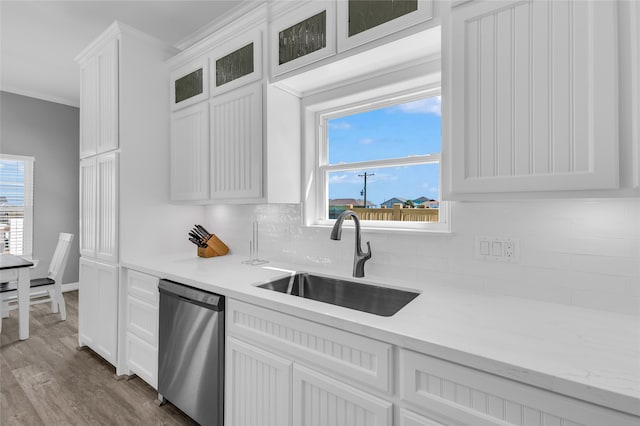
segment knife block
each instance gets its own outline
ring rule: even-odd
[[[204,248],[197,247],[197,253],[199,257],[207,258],[226,255],[230,251],[227,245],[214,235],[212,235],[207,241],[208,247]]]

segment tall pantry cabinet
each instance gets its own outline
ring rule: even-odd
[[[162,147],[168,145],[168,120],[155,114],[157,99],[166,99],[166,69],[163,62],[176,52],[157,40],[119,22],[115,22],[76,58],[81,68],[80,143],[80,232],[79,329],[78,338],[80,346],[87,346],[114,365],[118,362],[118,348],[120,263],[125,245],[129,251],[130,231],[143,219],[130,212],[140,210],[132,193],[156,194],[155,188],[165,185],[154,178],[144,179],[143,159],[154,159],[154,149],[162,153]],[[157,202],[167,195],[159,193]],[[149,204],[148,195],[140,195]],[[141,178],[132,180],[136,173]],[[135,235],[139,239],[145,235]],[[164,133],[166,141],[161,140]]]

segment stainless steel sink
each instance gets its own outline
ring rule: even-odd
[[[288,294],[370,313],[382,316],[392,316],[420,294],[418,293],[399,289],[384,287],[347,280],[308,273],[297,273],[291,276],[272,281],[258,286],[259,287]]]

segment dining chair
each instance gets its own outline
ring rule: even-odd
[[[60,313],[62,320],[66,320],[66,307],[61,288],[61,284],[63,273],[65,269],[74,235],[67,233],[60,233],[57,245],[48,270],[48,274],[46,278],[38,278],[30,280],[30,305],[42,303],[51,302],[52,313]],[[2,317],[6,317],[9,311],[18,308],[17,301],[17,281],[0,283],[0,331],[2,328]]]

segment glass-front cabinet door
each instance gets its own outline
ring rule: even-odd
[[[429,20],[433,17],[433,0],[346,0],[337,2],[337,27],[338,53],[401,30],[421,22]]]
[[[170,89],[171,97],[171,109],[176,110],[199,102],[208,98],[209,94],[208,79],[209,79],[208,68],[208,59],[204,57],[195,60],[179,68],[171,73],[171,85]]]
[[[228,42],[224,42],[210,54],[211,72],[211,93],[213,96],[239,87],[262,78],[262,29],[256,29],[256,30],[241,34]]]
[[[335,41],[335,3],[322,1],[320,2],[308,2],[290,12],[275,19],[272,24],[271,39],[271,68],[273,76],[282,74],[335,54],[336,50]]]

